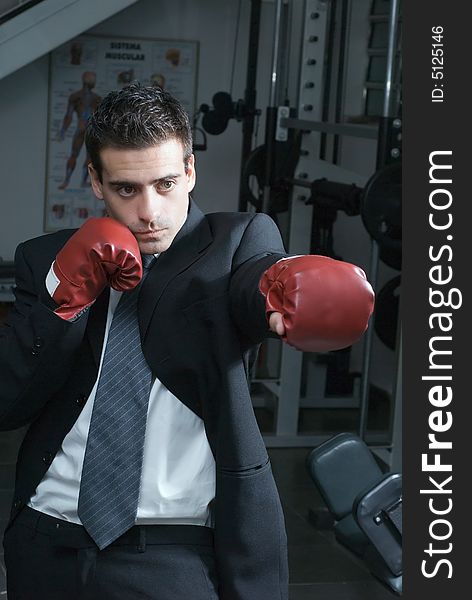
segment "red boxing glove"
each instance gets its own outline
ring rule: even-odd
[[[314,352],[323,352],[337,350],[352,345],[365,331],[374,306],[374,293],[362,269],[349,263],[318,255],[305,255],[280,260],[265,271],[260,281],[259,289],[266,298],[266,315],[275,311],[281,313],[286,332],[282,337],[288,344],[300,350]]]
[[[112,218],[90,218],[74,233],[57,255],[46,280],[46,284],[53,299],[59,306],[54,312],[63,319],[67,320],[75,317],[86,308],[91,305],[108,284],[119,292],[132,289],[140,282],[142,275],[142,265],[139,247],[137,240],[127,227]]]

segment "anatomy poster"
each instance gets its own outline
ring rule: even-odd
[[[50,53],[50,79],[48,121],[48,140],[44,231],[53,231],[65,228],[78,227],[90,216],[103,216],[103,203],[95,198],[91,188],[87,170],[88,157],[84,146],[84,136],[87,119],[108,92],[122,87],[134,81],[147,85],[160,85],[180,100],[192,119],[195,106],[198,57],[198,42],[184,41],[139,39],[83,35],[68,42]]]

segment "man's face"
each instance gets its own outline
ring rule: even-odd
[[[188,196],[195,184],[195,168],[193,155],[189,158],[187,170],[185,172],[183,146],[178,140],[170,139],[158,145],[143,149],[127,149],[105,148],[100,151],[102,166],[102,183],[94,168],[89,164],[90,178],[95,195],[105,202],[108,215],[128,227],[137,239],[142,254],[154,254],[166,251],[186,220],[189,202]]]

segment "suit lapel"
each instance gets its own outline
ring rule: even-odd
[[[166,287],[171,280],[198,259],[201,253],[212,241],[212,235],[206,219],[204,215],[191,199],[189,213],[186,221],[175,238],[170,248],[159,256],[143,284],[138,301],[138,317],[142,341],[145,338],[152,315]],[[90,343],[95,362],[99,364],[102,350],[110,293],[108,286],[91,307],[86,330],[86,334]]]
[[[171,280],[197,260],[202,252],[212,241],[211,231],[204,215],[190,198],[190,205],[187,219],[167,251],[160,254],[143,284],[138,301],[138,317],[142,340],[145,339],[153,313],[166,287]]]
[[[99,364],[100,360],[103,342],[109,302],[110,292],[108,286],[97,299],[91,308],[87,324],[86,332],[91,346],[94,359],[97,365]]]

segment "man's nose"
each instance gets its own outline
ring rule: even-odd
[[[139,213],[138,214],[139,219],[148,223],[158,220],[161,210],[161,203],[162,201],[159,195],[154,188],[150,188],[143,191],[138,208]]]

